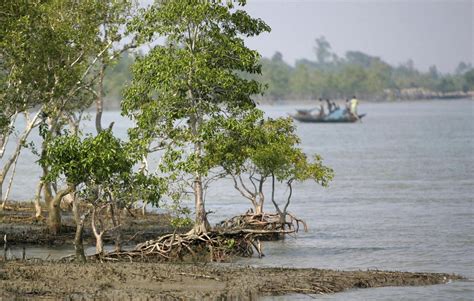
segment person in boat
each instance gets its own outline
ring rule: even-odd
[[[354,95],[350,101],[350,109],[349,111],[351,116],[357,120],[359,120],[358,114],[357,113],[358,101],[355,95]]]
[[[320,97],[319,99],[320,104],[319,109],[318,119],[319,118],[324,118],[325,116],[325,114],[324,105],[322,101],[323,101]]]
[[[345,113],[348,114],[350,113],[350,102],[348,98],[346,98],[345,107]]]
[[[328,114],[331,114],[333,111],[334,110],[333,105],[329,99],[326,99],[326,101],[328,109]]]
[[[333,101],[332,104],[333,110],[335,111],[340,109],[339,105],[334,102],[336,101]]]

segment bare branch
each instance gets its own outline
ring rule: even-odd
[[[10,131],[13,127],[15,122],[18,115],[18,111],[14,111],[16,112],[11,116],[10,122],[8,126],[8,131],[7,131],[4,133],[2,133],[2,138],[0,138],[0,159],[3,158],[6,148],[6,146],[8,143],[11,131]]]
[[[289,189],[289,193],[286,204],[285,205],[283,212],[284,213],[286,214],[287,213],[287,209],[290,203],[292,195],[292,183],[294,179],[290,179],[287,183]]]
[[[273,173],[272,174],[272,187],[271,200],[274,205],[276,209],[279,214],[282,214],[282,212],[279,207],[275,200],[274,196],[275,190],[275,177]]]
[[[10,178],[7,188],[7,190],[5,194],[1,208],[4,209],[6,205],[7,200],[11,191],[11,189],[14,177],[15,177],[16,169],[19,156],[20,155],[16,156],[15,160],[13,164],[13,169]],[[3,184],[2,182],[0,185]]]
[[[254,181],[254,180],[258,180],[254,177],[253,178],[253,173],[251,173],[249,177],[250,182],[252,185],[254,189],[255,194],[259,193],[258,192],[257,186],[256,185]]]
[[[100,57],[109,49],[113,42],[111,40],[96,56],[93,61],[92,61],[84,72],[80,80],[79,79],[79,83],[82,82],[87,75],[91,69],[95,64]]]
[[[239,191],[242,196],[248,199],[255,205],[255,202],[252,194],[247,191],[244,190],[240,188],[236,179],[236,177],[235,175],[231,175],[234,182],[234,187]],[[251,195],[247,195],[246,192],[250,194]]]
[[[32,130],[36,124],[36,122],[42,112],[43,107],[41,107],[31,120],[26,126],[20,138],[17,143],[17,145],[13,153],[10,157],[5,163],[1,171],[0,172],[0,176],[5,176],[8,171],[17,158],[20,154],[22,148]]]
[[[267,178],[262,175],[260,178],[259,183],[258,193],[262,195],[263,195],[263,185],[266,179]]]
[[[242,178],[241,173],[240,175],[239,173],[238,178],[243,189],[248,193],[254,197],[257,193],[257,190],[253,182],[251,180],[251,182],[255,188],[254,192],[250,191],[250,189],[248,189],[248,188],[245,184]]]

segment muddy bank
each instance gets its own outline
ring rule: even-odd
[[[133,300],[170,300],[175,299],[212,300],[235,299],[241,300],[254,299],[259,296],[270,295],[284,295],[296,293],[307,294],[323,294],[340,292],[348,289],[390,286],[414,286],[438,284],[461,278],[459,276],[434,273],[418,273],[375,271],[339,271],[314,269],[258,268],[212,264],[205,265],[142,263],[89,263],[84,265],[47,262],[9,262],[0,264],[0,299],[23,298],[80,300],[84,299]]]
[[[61,233],[58,235],[51,235],[46,224],[47,211],[42,211],[42,217],[36,219],[34,216],[34,208],[32,203],[22,202],[10,203],[5,210],[0,211],[0,236],[3,237],[6,233],[10,245],[21,245],[25,244],[42,245],[59,245],[70,244],[72,245],[76,228],[71,212],[68,208],[62,208],[62,222]],[[167,214],[148,213],[144,216],[140,210],[134,209],[123,212],[121,229],[123,244],[142,242],[176,230],[178,233],[187,231],[187,228],[175,229],[171,226],[171,216]],[[84,239],[86,244],[92,244],[96,242],[92,232],[90,221],[86,221],[84,232]],[[113,243],[114,237],[114,232],[105,232],[104,237],[104,243]]]

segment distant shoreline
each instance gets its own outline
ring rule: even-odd
[[[457,97],[444,97],[422,98],[411,98],[377,99],[369,98],[367,99],[362,97],[358,98],[361,101],[368,103],[390,103],[407,102],[430,101],[446,101],[469,100],[474,101],[474,91],[470,91],[468,94]],[[257,99],[256,102],[259,105],[287,105],[291,104],[300,105],[313,104],[318,103],[319,98],[314,99],[274,100],[261,99]],[[119,102],[108,103],[105,100],[104,107],[104,111],[116,111],[120,110]],[[344,103],[347,99],[334,99],[330,98],[330,100],[335,102],[339,104]],[[95,106],[91,106],[88,111],[95,111]],[[323,98],[324,100],[327,98]]]
[[[357,98],[364,103],[407,103],[411,102],[432,101],[474,101],[474,97],[472,98],[467,98],[445,99],[414,99],[406,100],[408,99],[385,100],[373,100],[361,98]],[[313,100],[296,100],[274,101],[262,101],[257,103],[260,105],[293,105],[291,104],[300,105],[311,105],[320,104],[318,99]],[[345,103],[346,99],[329,99],[335,102],[340,105]]]

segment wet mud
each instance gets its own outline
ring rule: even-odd
[[[315,269],[268,268],[258,268],[216,264],[171,264],[149,263],[89,263],[85,264],[48,262],[12,262],[0,263],[0,300],[4,300],[29,298],[43,300],[86,300],[91,299],[108,300],[256,300],[259,296],[272,295],[303,294],[328,294],[340,292],[345,290],[389,286],[414,286],[440,284],[461,278],[459,276],[435,273],[419,273],[376,271],[339,271]]]
[[[106,300],[254,300],[261,296],[272,295],[306,294],[330,294],[352,289],[356,289],[389,286],[418,286],[440,284],[462,278],[455,275],[432,273],[417,273],[378,271],[338,271],[314,269],[266,268],[245,267],[231,264],[203,263],[192,263],[116,262],[89,262],[85,264],[47,261],[37,259],[4,261],[0,260],[0,300],[87,300],[91,299]],[[18,205],[0,213],[0,236],[6,234],[10,245],[34,244],[39,245],[72,245],[75,228],[73,221],[67,209],[63,213],[63,223],[62,234],[54,237],[48,233],[45,219],[34,219],[32,207]],[[170,216],[161,214],[149,214],[142,216],[138,210],[124,216],[122,229],[123,241],[131,243],[145,241],[173,231],[170,226]],[[94,239],[89,226],[85,230],[86,242],[92,243]],[[104,242],[113,242],[113,236],[106,236]]]

